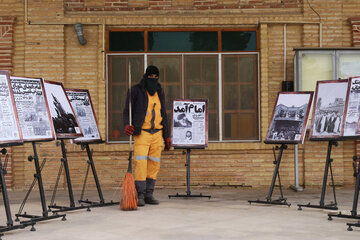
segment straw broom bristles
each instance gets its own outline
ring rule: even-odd
[[[137,193],[136,191],[135,184],[133,176],[131,172],[127,172],[124,179],[122,189],[121,201],[120,208],[122,210],[137,210]]]

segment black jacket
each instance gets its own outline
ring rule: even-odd
[[[132,118],[132,124],[135,128],[134,135],[141,135],[141,128],[144,122],[148,105],[148,96],[145,89],[145,79],[142,79],[139,84],[136,85],[131,88],[131,96]],[[159,86],[157,92],[160,100],[161,106],[161,111],[162,121],[161,123],[163,127],[163,135],[164,139],[169,138],[169,131],[168,127],[166,110],[165,105],[165,96],[163,90],[159,82]],[[123,118],[124,126],[129,125],[129,92],[128,90],[126,101],[123,112]]]

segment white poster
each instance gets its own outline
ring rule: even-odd
[[[101,138],[96,119],[91,100],[88,90],[72,89],[66,89],[66,93],[73,108],[78,121],[85,137],[81,137],[74,139],[74,142],[92,142],[101,141]]]
[[[360,114],[360,77],[350,78],[349,83],[348,96],[345,114],[343,132],[343,136],[345,137],[349,137],[359,135],[357,134],[356,133],[357,124]]]
[[[44,93],[43,87],[42,80],[38,78],[26,78],[10,76],[11,83],[19,119],[20,126],[22,133],[24,141],[33,141],[52,140],[54,139],[54,135],[50,117]]]
[[[172,145],[175,147],[182,147],[186,148],[197,147],[207,147],[208,141],[208,127],[207,104],[207,100],[173,100],[173,108],[172,115],[173,113],[172,128]]]
[[[343,119],[345,110],[345,103],[347,95],[348,81],[347,79],[345,80],[341,80],[319,81],[317,82],[316,95],[315,94],[312,122],[310,133],[310,140],[324,140],[333,139],[337,138],[341,136]]]
[[[20,132],[19,126],[16,109],[15,108],[15,104],[10,84],[9,74],[8,71],[0,71],[0,143],[22,142],[22,136]]]

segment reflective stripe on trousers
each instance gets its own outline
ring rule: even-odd
[[[164,147],[164,142],[162,134],[162,129],[159,132],[152,134],[145,131],[142,131],[140,135],[134,136],[134,140],[135,172],[134,170],[135,181],[144,181],[148,178],[152,179],[156,179],[158,173],[160,168],[161,153]]]

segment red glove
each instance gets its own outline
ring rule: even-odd
[[[169,137],[165,139],[165,146],[164,150],[167,151],[169,151],[171,146],[171,137],[170,139]]]
[[[124,131],[125,134],[129,136],[133,134],[134,132],[134,126],[132,125],[126,125]]]

